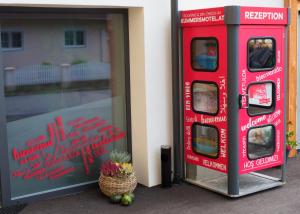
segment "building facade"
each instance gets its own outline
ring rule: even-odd
[[[58,0],[0,0],[3,15],[1,20],[2,46],[2,63],[5,74],[4,78],[6,95],[1,99],[5,102],[6,120],[14,123],[4,124],[7,130],[6,137],[11,143],[9,154],[12,162],[20,159],[22,155],[21,151],[30,152],[23,147],[16,147],[21,138],[25,143],[32,145],[43,135],[43,130],[33,136],[38,127],[28,131],[33,134],[17,138],[13,134],[23,127],[36,122],[54,119],[59,124],[61,119],[59,115],[69,115],[68,120],[69,124],[82,118],[69,116],[73,113],[78,115],[82,106],[85,108],[85,119],[97,117],[97,113],[90,115],[89,111],[98,111],[94,108],[103,108],[104,115],[111,115],[107,119],[117,128],[127,133],[126,138],[120,139],[117,148],[131,151],[134,165],[139,183],[149,187],[160,184],[160,146],[165,145],[173,146],[173,123],[179,123],[172,118],[172,77],[171,16],[171,1],[121,0],[82,1]],[[284,7],[284,0],[252,1],[239,0],[217,1],[189,1],[178,0],[178,10],[196,9],[232,5],[272,7]],[[12,7],[21,12],[27,8],[28,17],[14,17],[4,11]],[[31,75],[31,79],[23,78],[24,71]],[[20,177],[25,172],[16,170],[15,175]],[[38,14],[38,8],[44,8],[44,14]],[[24,191],[23,195],[29,195],[34,193]],[[72,17],[72,11],[76,11],[77,16]],[[20,124],[19,118],[24,118],[24,123]],[[87,169],[83,163],[83,171],[87,172]],[[106,149],[111,150],[116,147],[112,146]],[[54,117],[45,116],[46,112]],[[44,91],[42,96],[37,91]],[[73,163],[68,163],[70,170]],[[47,98],[41,97],[48,93]],[[89,170],[99,170],[95,167]],[[37,118],[37,114],[44,117]],[[81,180],[79,182],[93,182]],[[17,193],[15,198],[21,197]],[[45,20],[46,13],[49,17]],[[97,84],[102,86],[97,89]]]

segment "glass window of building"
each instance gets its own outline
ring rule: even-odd
[[[1,52],[1,67],[4,78],[4,102],[2,107],[6,109],[5,122],[7,132],[6,139],[1,138],[2,142],[7,142],[8,150],[9,173],[11,196],[12,200],[25,198],[29,196],[81,186],[97,182],[101,164],[108,160],[110,151],[131,151],[130,146],[128,97],[128,51],[126,47],[128,42],[127,15],[126,11],[111,13],[100,12],[88,19],[90,13],[80,13],[57,19],[55,15],[47,13],[44,19],[41,14],[34,19],[34,14],[28,18],[12,18],[1,20],[1,29],[22,29],[22,33],[1,31],[1,42],[2,48],[13,48],[26,47],[20,52]],[[64,46],[80,46],[83,48],[64,48]],[[66,25],[71,28],[84,30],[66,30]]]
[[[18,31],[8,31],[2,30],[1,33],[1,46],[2,50],[6,51],[7,50],[15,50],[22,49],[23,47],[23,33]]]
[[[65,46],[68,47],[80,47],[85,45],[85,32],[82,30],[69,30],[65,31]]]

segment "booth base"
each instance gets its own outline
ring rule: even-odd
[[[257,192],[280,186],[284,184],[285,182],[280,181],[280,179],[258,173],[252,173],[241,175],[240,178],[239,194],[237,195],[229,195],[228,192],[227,187],[228,189],[227,175],[225,174],[221,174],[221,172],[217,178],[215,173],[212,179],[207,176],[206,179],[199,180],[187,179],[185,180],[188,182],[207,189],[227,196],[232,197],[239,197],[251,194]]]

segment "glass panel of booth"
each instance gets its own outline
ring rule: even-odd
[[[192,149],[195,153],[213,158],[217,158],[218,157],[219,145],[219,135],[217,127],[198,123],[194,123],[192,127]]]
[[[275,39],[271,38],[251,38],[248,42],[248,69],[251,71],[255,71],[272,70],[275,66],[276,60],[276,56],[275,52],[276,50],[275,43]]]
[[[216,71],[218,66],[218,43],[216,38],[194,38],[191,43],[191,64],[193,69],[197,71],[208,71],[213,72],[211,71]]]
[[[218,93],[218,87],[216,83],[211,82],[199,81],[194,81],[192,85],[192,96],[193,110],[198,113],[206,114],[211,115],[216,115],[218,112],[218,98],[219,100]]]
[[[272,113],[275,109],[275,84],[272,82],[264,82],[262,83],[253,83],[249,84],[248,89],[248,93],[249,101],[248,99],[249,104],[248,111],[249,115],[252,116]]]
[[[248,142],[248,150],[247,148],[248,154],[248,159],[253,160],[265,157],[270,156],[274,153],[276,144],[275,141],[275,129],[273,125],[266,125],[264,126],[250,128],[248,132],[248,138],[247,136]]]
[[[108,160],[109,152],[113,150],[123,151],[128,149],[126,102],[127,93],[125,89],[125,31],[125,17],[123,13],[105,14],[99,19],[10,19],[1,21],[1,29],[22,29],[24,36],[24,50],[20,52],[1,52],[3,70],[4,74],[7,136],[11,191],[12,200],[71,187],[92,183],[98,180],[100,166],[104,161]],[[86,42],[85,46],[79,49],[65,49],[65,29],[70,27],[84,29]]]

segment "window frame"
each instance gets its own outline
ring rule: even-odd
[[[260,72],[269,71],[273,70],[276,66],[277,64],[276,47],[277,47],[276,45],[276,41],[275,37],[267,36],[264,36],[260,37],[250,37],[247,41],[247,68],[249,72]],[[269,68],[260,68],[256,69],[256,68],[254,69],[250,68],[249,53],[250,55],[249,51],[249,47],[248,44],[250,41],[251,40],[255,39],[253,40],[262,39],[271,39],[273,42],[274,58],[274,62],[275,62],[273,67]]]
[[[193,71],[198,72],[217,72],[217,71],[219,67],[219,43],[218,38],[214,37],[196,37],[192,38],[190,45],[190,65]],[[196,40],[215,40],[217,45],[217,64],[215,69],[214,70],[206,69],[198,69],[193,66],[193,57],[194,57],[192,52],[193,42]]]
[[[191,87],[192,98],[191,100],[192,108],[193,112],[200,114],[214,116],[218,115],[220,108],[219,109],[219,104],[220,94],[218,84],[216,82],[210,81],[209,81],[196,80],[192,82]],[[215,85],[217,89],[217,109],[216,113],[211,113],[200,111],[195,110],[194,105],[194,97],[193,88],[194,84],[197,84],[195,83],[199,83],[210,84]]]
[[[87,46],[87,41],[86,36],[87,34],[85,29],[70,28],[69,30],[68,28],[64,30],[64,47],[67,48],[83,48]],[[66,33],[68,32],[72,32],[72,35],[74,44],[72,45],[67,45],[66,42]],[[77,33],[78,32],[82,32],[83,34],[83,45],[80,45],[76,44],[77,38],[76,32]]]
[[[0,46],[2,51],[4,52],[13,51],[19,51],[24,50],[24,31],[22,30],[13,29],[13,30],[3,28],[5,29],[1,30],[1,33],[0,36],[2,36],[1,34],[4,33],[8,33],[8,46],[10,47],[6,48],[3,48],[2,45],[2,40]],[[12,35],[14,33],[20,33],[21,37],[21,47],[12,47],[13,42]]]
[[[264,124],[266,125],[256,126],[250,127],[247,132],[247,158],[250,160],[257,160],[259,159],[273,156],[276,150],[276,127],[272,124]],[[274,143],[274,145],[273,149],[272,154],[265,156],[257,158],[253,158],[255,159],[249,157],[249,132],[253,129],[258,128],[269,127],[267,126],[271,126],[274,134],[272,139]]]
[[[253,104],[249,104],[249,97],[248,99],[248,103],[247,114],[251,117],[262,115],[266,115],[271,114],[275,111],[276,107],[276,84],[272,81],[263,81],[261,82],[252,82],[248,84],[247,89],[247,95],[251,86],[254,85],[267,83],[271,83],[272,85],[272,105],[270,106],[262,106]],[[273,109],[272,111],[265,113],[267,112],[263,112],[256,114],[251,114],[249,111],[250,106],[257,107],[264,109]]]
[[[192,138],[191,143],[192,143],[191,147],[193,152],[194,153],[198,155],[199,155],[213,159],[218,159],[220,155],[220,132],[217,126],[216,126],[209,124],[205,124],[198,122],[194,122],[192,125]],[[193,146],[195,135],[195,131],[194,131],[197,125],[200,126],[204,126],[206,127],[215,129],[217,132],[217,138],[218,136],[217,143],[217,155],[215,156],[211,156],[206,154],[200,153],[196,151],[195,150]]]

